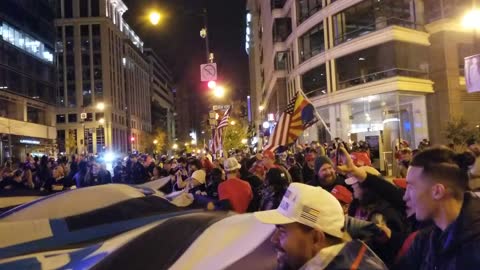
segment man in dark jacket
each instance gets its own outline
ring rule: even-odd
[[[147,170],[145,166],[144,165],[145,160],[141,159],[143,158],[138,158],[138,160],[133,164],[132,173],[132,179],[131,179],[134,184],[141,184],[147,182],[149,178],[149,175]]]
[[[405,196],[407,207],[415,209],[416,218],[421,221],[432,220],[434,224],[433,228],[419,232],[405,257],[398,263],[397,269],[456,269],[469,270],[478,269],[480,265],[480,197],[467,191],[468,177],[467,171],[472,161],[465,158],[464,154],[458,154],[447,148],[439,147],[425,150],[417,154],[413,159],[407,174],[407,188]]]
[[[350,187],[345,184],[345,177],[336,173],[332,161],[328,157],[324,156],[318,156],[315,161],[315,168],[314,170],[316,174],[314,180],[306,183],[313,186],[319,186],[328,191],[329,192],[337,185],[341,185],[346,187],[350,189]]]

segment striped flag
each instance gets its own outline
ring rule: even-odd
[[[231,105],[226,111],[224,114],[217,127],[213,130],[212,135],[213,136],[212,141],[212,153],[216,153],[218,151],[222,149],[223,141],[223,129],[228,126],[229,122],[228,122],[231,110]]]
[[[285,145],[287,144],[289,129],[291,121],[292,114],[294,110],[297,97],[298,93],[295,93],[294,97],[291,100],[287,105],[286,110],[281,114],[273,133],[270,137],[268,143],[264,148],[264,150],[268,150],[273,151],[281,145]]]
[[[296,92],[294,96],[288,104],[286,110],[282,113],[273,133],[264,149],[273,151],[281,145],[285,146],[294,143],[304,130],[315,124],[319,120],[317,112],[311,102],[304,96],[303,92]]]

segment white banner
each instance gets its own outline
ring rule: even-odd
[[[479,92],[480,92],[480,54],[475,55],[471,56],[465,58],[465,74],[466,88],[468,93]]]

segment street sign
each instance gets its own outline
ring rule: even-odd
[[[200,65],[201,75],[201,80],[202,82],[206,82],[214,80],[217,80],[217,67],[216,63],[207,63],[209,64],[204,64]]]
[[[222,110],[226,110],[230,108],[230,105],[213,105],[213,111]]]

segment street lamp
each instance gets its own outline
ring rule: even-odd
[[[103,118],[101,118],[97,121],[102,125],[105,123],[105,119]]]
[[[235,125],[236,123],[233,119],[230,123],[231,125]]]
[[[177,144],[173,144],[172,149],[174,150],[178,149],[178,145]]]
[[[149,14],[149,19],[152,25],[157,25],[159,22],[161,18],[161,16],[159,12],[155,11],[151,11]]]
[[[158,140],[154,140],[153,143],[155,145],[157,145],[158,144]]]
[[[225,93],[225,88],[222,86],[218,86],[214,88],[213,93],[215,97],[220,98],[224,97]]]
[[[105,104],[102,102],[100,102],[96,104],[96,108],[101,111],[103,111],[105,108]]]
[[[462,26],[467,29],[476,29],[476,30],[480,29],[480,9],[473,9],[469,11],[463,16],[462,22]]]

